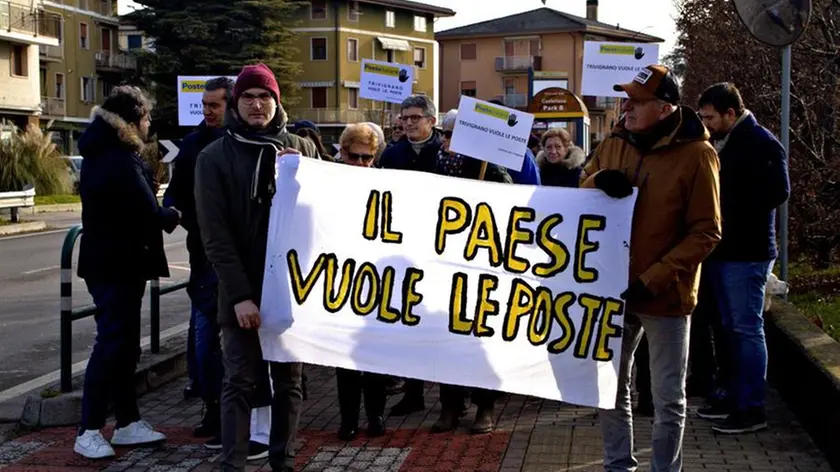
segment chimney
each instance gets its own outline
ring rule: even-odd
[[[594,21],[598,21],[598,0],[587,0],[586,4],[587,6],[586,12],[586,16],[587,20]]]

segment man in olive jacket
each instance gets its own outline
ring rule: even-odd
[[[287,115],[280,103],[280,90],[273,72],[264,64],[244,66],[237,79],[232,100],[226,111],[226,134],[202,151],[197,161],[195,189],[198,221],[207,257],[216,271],[219,281],[219,320],[222,330],[222,345],[225,373],[221,402],[222,422],[221,470],[244,470],[248,452],[250,415],[264,363],[257,330],[261,323],[259,310],[271,200],[275,190],[275,156],[287,153],[300,153],[306,156],[316,156],[313,144],[286,131]],[[270,368],[274,392],[272,400],[272,424],[269,448],[269,463],[273,471],[292,471],[294,463],[294,445],[302,398],[302,365],[298,363],[271,363]]]

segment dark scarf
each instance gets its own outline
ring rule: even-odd
[[[629,140],[634,145],[643,153],[649,152],[658,141],[674,132],[679,125],[681,118],[681,110],[678,110],[646,131],[637,133],[629,133]]]

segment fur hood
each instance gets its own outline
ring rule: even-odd
[[[570,169],[574,169],[581,168],[585,162],[586,156],[583,150],[576,146],[571,146],[566,155],[558,164]],[[547,160],[545,151],[541,151],[536,156],[537,165],[541,170],[544,166],[551,165]]]
[[[100,118],[115,131],[119,141],[135,152],[141,152],[144,146],[144,142],[134,129],[125,120],[115,113],[106,110],[97,105],[91,112],[91,121],[93,122],[96,118]]]

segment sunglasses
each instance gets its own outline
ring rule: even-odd
[[[362,160],[367,162],[372,160],[376,157],[375,156],[370,154],[362,154],[349,152],[345,152],[349,160],[353,161]]]

